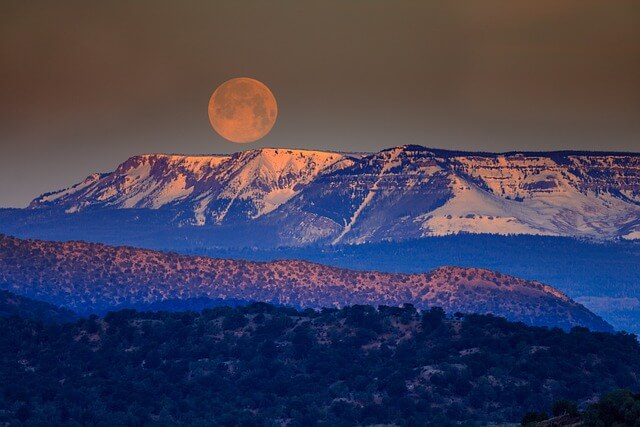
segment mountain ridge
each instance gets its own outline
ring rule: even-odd
[[[103,311],[124,304],[151,303],[172,299],[203,298],[273,302],[298,307],[340,307],[357,304],[392,305],[413,304],[418,308],[441,306],[447,311],[491,313],[535,325],[569,327],[578,325],[606,331],[613,330],[609,324],[559,291],[547,285],[477,268],[443,267],[424,274],[398,274],[348,270],[305,261],[287,260],[260,262],[187,256],[128,247],[117,247],[79,242],[51,242],[17,239],[0,235],[0,288],[69,308],[77,312]]]
[[[212,227],[241,224],[256,234],[265,229],[275,230],[275,236],[264,244],[275,246],[286,245],[364,243],[463,233],[556,235],[604,240],[640,238],[640,153],[583,152],[583,151],[479,153],[435,149],[408,144],[374,153],[353,155],[326,151],[267,148],[243,151],[230,155],[194,156],[152,154],[133,156],[110,173],[89,175],[85,180],[68,189],[47,193],[33,200],[28,210],[61,209],[70,215],[88,209],[110,210],[145,209],[170,212],[173,218],[166,227]]]

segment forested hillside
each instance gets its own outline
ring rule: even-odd
[[[563,327],[584,326],[594,330],[611,331],[611,326],[605,321],[552,287],[539,282],[528,281],[496,272],[473,268],[443,267],[428,273],[411,275],[347,270],[304,261],[284,260],[265,263],[189,256],[125,247],[117,247],[81,242],[55,242],[22,240],[0,235],[0,288],[82,312],[102,312],[126,305],[152,304],[164,301],[205,298],[270,302],[302,308],[340,307],[355,304],[388,305],[415,304],[419,309],[439,305],[449,312],[490,313],[534,325]]]
[[[4,317],[19,316],[24,318],[37,320],[45,322],[59,322],[57,323],[69,322],[77,319],[75,313],[69,310],[62,308],[43,302],[34,300],[16,295],[8,291],[0,290],[0,316]]]
[[[446,265],[484,268],[531,280],[536,280],[553,286],[604,318],[617,329],[640,334],[640,271],[640,242],[596,242],[560,237],[538,236],[507,236],[462,234],[453,236],[435,237],[404,242],[389,242],[359,245],[317,246],[298,248],[258,249],[201,248],[181,249],[185,253],[227,258],[235,258],[266,261],[277,259],[303,259],[329,265],[360,270],[376,270],[389,272],[420,273]]]
[[[453,425],[462,420],[472,425],[493,422],[519,422],[527,412],[541,410],[549,412],[554,401],[567,398],[581,405],[614,388],[640,389],[640,346],[633,335],[590,332],[578,327],[568,333],[561,330],[531,327],[486,315],[455,316],[448,318],[437,308],[419,314],[411,305],[400,308],[359,306],[303,312],[261,303],[239,308],[218,307],[198,313],[141,313],[125,310],[64,325],[47,325],[18,318],[0,318],[0,422],[31,425],[230,425],[286,425],[291,426],[381,424],[410,425]]]

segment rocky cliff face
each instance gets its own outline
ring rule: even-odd
[[[348,270],[302,261],[278,261],[265,263],[188,256],[123,247],[116,247],[78,242],[61,243],[21,240],[0,235],[0,287],[15,293],[61,305],[83,312],[130,304],[153,303],[165,300],[200,298],[229,299],[273,302],[300,307],[339,307],[356,304],[387,305],[414,304],[418,309],[439,306],[450,312],[489,313],[535,325],[558,326],[566,329],[578,325],[597,330],[612,330],[606,322],[559,291],[547,285],[477,268],[443,267],[426,274],[397,274]]]
[[[402,146],[372,154],[354,155],[315,151],[280,149],[251,150],[228,156],[193,157],[185,156],[147,155],[131,158],[111,173],[91,176],[71,188],[41,196],[32,202],[30,209],[58,208],[71,214],[91,209],[103,210],[144,209],[172,212],[172,226],[216,226],[240,224],[247,229],[274,230],[275,240],[272,244],[297,245],[312,243],[361,243],[460,233],[532,234],[583,237],[599,239],[640,239],[640,154],[566,152],[489,154],[452,152],[416,146]]]

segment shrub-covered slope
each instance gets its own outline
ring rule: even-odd
[[[0,318],[0,423],[21,421],[29,425],[286,425],[291,426],[332,425],[448,425],[465,420],[481,425],[491,422],[519,422],[527,411],[543,409],[548,412],[554,400],[567,399],[582,403],[616,387],[640,389],[640,346],[633,335],[590,332],[582,327],[570,331],[531,327],[490,316],[472,315],[447,319],[439,308],[420,313],[410,306],[400,308],[357,306],[347,308],[300,312],[260,303],[240,308],[214,308],[199,313],[138,313],[130,310],[110,313],[104,319],[92,318],[61,326],[43,324],[17,318]]]
[[[153,303],[165,300],[200,298],[264,301],[299,307],[337,307],[354,304],[391,305],[411,303],[420,308],[439,305],[449,312],[490,313],[535,325],[559,326],[567,329],[577,325],[597,330],[611,330],[611,326],[599,317],[550,286],[477,268],[443,267],[424,274],[397,274],[348,270],[302,261],[287,260],[268,262],[256,262],[188,256],[124,247],[116,247],[80,242],[65,243],[23,240],[0,236],[0,288],[81,311],[102,310],[129,304]]]

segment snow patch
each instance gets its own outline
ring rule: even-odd
[[[640,238],[640,230],[638,231],[634,231],[623,236],[623,239],[628,240],[639,240]]]
[[[275,189],[264,195],[263,200],[264,206],[258,215],[262,215],[270,212],[274,210],[279,206],[287,201],[298,193],[291,188],[283,188],[281,189]]]
[[[161,189],[153,198],[152,205],[153,210],[165,205],[185,198],[191,194],[194,190],[193,186],[187,188],[186,176],[180,175],[175,179]]]

